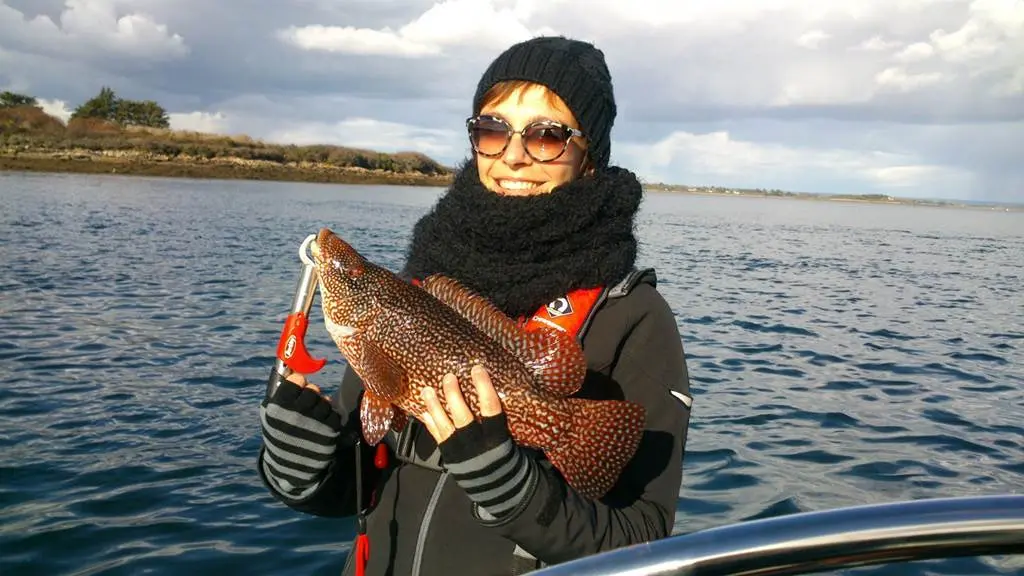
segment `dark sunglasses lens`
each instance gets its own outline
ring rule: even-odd
[[[489,119],[479,119],[472,124],[470,130],[471,140],[474,147],[479,153],[486,155],[491,155],[500,153],[505,148],[508,138],[508,132],[506,126],[497,121]]]
[[[547,126],[535,126],[527,132],[525,140],[527,150],[537,161],[551,161],[561,155],[566,144],[570,137],[569,131],[561,127]]]

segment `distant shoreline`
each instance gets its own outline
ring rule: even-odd
[[[0,97],[0,171],[132,175],[139,176],[345,184],[447,187],[453,181],[455,169],[442,164],[421,153],[408,151],[390,153],[326,144],[301,145],[268,143],[245,136],[168,129],[166,118],[148,119],[144,126],[139,118],[118,116],[125,105],[127,111],[163,111],[156,103],[117,100],[107,88],[93,102],[101,109],[77,111],[67,123],[46,113],[32,97],[4,92]],[[1024,212],[1024,204],[978,203],[901,198],[878,194],[846,194],[798,193],[775,189],[746,189],[718,186],[697,186],[645,182],[644,189],[650,193],[745,198],[776,198],[853,203],[940,207],[1011,212]]]
[[[453,170],[420,153],[411,151],[390,153],[333,145],[302,145],[266,143],[244,135],[231,135],[169,129],[166,118],[119,118],[123,106],[129,112],[148,107],[159,111],[159,106],[151,103],[99,102],[101,110],[85,111],[66,122],[46,113],[31,97],[3,92],[0,101],[0,170],[60,173],[78,173],[221,179],[286,181],[345,184],[378,184],[422,186],[445,186],[451,179]],[[114,98],[111,92],[105,96],[108,101]]]
[[[14,171],[50,173],[105,174],[179,178],[216,179],[336,184],[447,187],[453,179],[452,174],[425,174],[415,171],[401,172],[313,162],[289,163],[228,157],[202,158],[161,158],[144,151],[118,150],[84,150],[20,150],[16,152],[0,149],[0,171]],[[971,204],[953,201],[936,201],[880,196],[836,195],[736,189],[657,184],[646,184],[644,190],[657,194],[680,194],[696,196],[745,198],[770,198],[883,205],[923,206],[1006,212],[1023,212],[1024,206],[993,203]]]
[[[1010,204],[994,202],[978,203],[969,203],[953,200],[937,200],[897,197],[879,194],[862,195],[856,194],[832,194],[791,192],[779,190],[758,190],[730,188],[718,186],[697,186],[660,184],[648,184],[647,189],[651,192],[668,194],[679,193],[695,195],[721,197],[787,199],[826,202],[903,206],[950,208],[1005,212],[1024,212],[1024,204]]]
[[[220,157],[211,159],[155,159],[147,154],[122,153],[115,156],[98,152],[82,151],[0,153],[0,171],[17,171],[49,173],[106,174],[179,178],[220,179],[341,184],[388,185],[442,187],[450,183],[451,177],[444,175],[428,175],[417,172],[399,172],[367,169],[350,166],[341,167],[323,163],[302,164]]]
[[[1003,204],[994,202],[974,204],[950,200],[928,200],[894,197],[877,197],[873,195],[836,195],[816,193],[771,192],[751,190],[724,190],[719,187],[690,187],[668,186],[658,184],[645,187],[649,192],[663,194],[684,194],[700,196],[740,198],[788,199],[792,200],[809,201],[901,206],[948,208],[1006,212],[1024,212],[1024,205]]]

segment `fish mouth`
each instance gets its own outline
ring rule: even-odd
[[[344,258],[348,251],[352,250],[330,227],[322,227],[318,231],[314,238],[309,244],[309,251],[315,263],[322,264],[334,260]]]
[[[314,239],[310,242],[309,249],[311,255],[314,261],[319,263],[323,261],[325,256],[324,251],[329,236],[333,235],[332,231],[326,228],[321,228]]]
[[[310,242],[309,251],[315,262],[322,262],[326,255],[324,252],[330,237],[334,236],[333,231],[326,227],[324,227],[319,230],[314,239]]]
[[[315,239],[309,243],[309,250],[310,254],[314,261],[318,262],[321,261],[321,251],[317,240]]]

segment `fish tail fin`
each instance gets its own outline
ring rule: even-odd
[[[644,430],[646,412],[643,406],[633,402],[618,400],[596,400],[573,398],[565,398],[572,420],[564,440],[544,451],[549,460],[558,469],[569,484],[586,497],[596,499],[606,494],[616,482],[623,469],[633,456],[638,446]]]

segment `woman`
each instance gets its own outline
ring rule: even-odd
[[[639,448],[609,493],[594,501],[575,491],[539,453],[511,443],[501,406],[484,370],[474,370],[473,382],[481,399],[481,419],[477,422],[467,410],[452,376],[444,382],[448,411],[430,394],[424,397],[428,409],[398,434],[390,433],[386,455],[359,443],[359,377],[349,369],[332,404],[298,373],[260,406],[264,442],[258,470],[270,493],[293,509],[320,516],[359,516],[360,531],[367,534],[370,554],[350,553],[344,574],[356,573],[356,563],[368,574],[513,574],[668,535],[673,527],[690,411],[689,381],[683,350],[672,311],[656,289],[653,271],[635,269],[634,219],[642,196],[641,184],[631,172],[609,165],[610,132],[617,111],[603,53],[588,43],[557,37],[540,37],[514,45],[498,57],[481,77],[467,126],[475,156],[459,169],[449,190],[416,225],[403,275],[412,280],[443,272],[488,298],[511,317],[532,323],[556,324],[578,335],[588,361],[588,374],[578,397],[628,399],[646,409],[646,427]],[[357,494],[366,510],[356,510]]]

